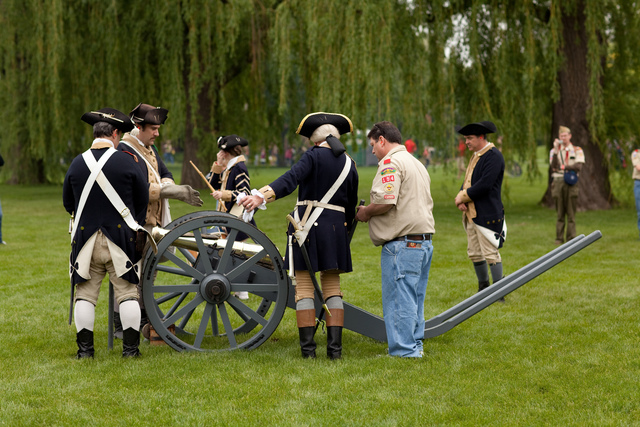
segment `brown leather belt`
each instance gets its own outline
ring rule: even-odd
[[[408,240],[417,241],[430,240],[432,239],[432,235],[431,233],[428,233],[424,234],[416,234],[401,236],[393,239],[390,241],[403,241]]]

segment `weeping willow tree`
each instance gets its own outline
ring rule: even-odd
[[[581,175],[579,209],[607,209],[615,202],[609,179],[609,146],[613,140],[635,141],[640,130],[640,124],[632,118],[640,112],[637,97],[631,90],[639,84],[638,49],[640,38],[638,24],[640,9],[638,1],[586,0],[548,1],[460,0],[456,1],[415,1],[415,13],[424,17],[432,74],[430,93],[436,94],[437,118],[434,125],[456,121],[460,123],[488,119],[495,121],[503,138],[506,157],[515,156],[527,160],[530,173],[536,173],[535,146],[543,141],[550,150],[553,138],[557,137],[559,124],[572,128],[573,143],[585,149],[587,161]],[[549,190],[542,201],[550,205]]]
[[[366,130],[374,122],[387,119],[398,124],[405,136],[421,139],[445,152],[454,153],[454,125],[488,119],[495,121],[504,140],[504,155],[526,161],[530,175],[536,173],[536,145],[550,145],[560,123],[572,127],[574,142],[585,149],[588,161],[580,183],[582,209],[607,208],[612,203],[607,146],[610,140],[628,141],[638,135],[638,101],[633,92],[639,81],[637,50],[640,41],[637,2],[608,0],[522,1],[496,0],[382,0],[371,2],[356,0],[194,0],[145,2],[66,0],[3,0],[0,5],[0,118],[6,129],[0,137],[0,148],[10,160],[3,173],[14,182],[60,182],[70,159],[86,148],[91,138],[90,129],[78,119],[85,111],[107,105],[127,112],[140,102],[163,106],[171,111],[161,134],[184,149],[183,183],[202,186],[187,160],[193,160],[206,169],[215,156],[217,135],[236,133],[248,138],[252,149],[296,140],[295,130],[301,118],[312,111],[334,111],[349,115],[357,129]]]
[[[161,130],[162,137],[180,141],[189,159],[195,160],[214,150],[205,148],[221,127],[219,115],[225,108],[226,95],[223,87],[250,68],[247,54],[252,44],[251,23],[255,13],[253,1],[211,2],[206,0],[142,2],[115,0],[103,2],[75,0],[41,0],[13,1],[0,2],[0,117],[9,130],[0,137],[0,147],[10,159],[7,172],[13,182],[60,182],[71,159],[87,148],[91,139],[91,128],[78,119],[85,111],[110,106],[129,113],[140,101],[169,108],[169,118]],[[247,129],[257,121],[249,119]],[[256,75],[249,70],[249,81]]]

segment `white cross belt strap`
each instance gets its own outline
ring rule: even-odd
[[[345,180],[351,168],[351,160],[349,156],[345,155],[345,164],[341,173],[332,186],[320,201],[308,201],[298,202],[297,205],[301,204],[312,205],[307,207],[304,217],[307,217],[306,223],[302,224],[302,229],[293,232],[298,244],[302,247],[310,230],[325,208],[334,209],[334,207],[341,208],[335,205],[331,205],[328,203]],[[296,207],[295,214],[295,220],[300,224],[298,213]],[[308,211],[313,207],[313,213],[308,216]],[[345,212],[343,208],[341,212]]]
[[[157,253],[157,246],[150,233],[136,222],[128,207],[124,203],[119,195],[110,183],[102,171],[102,167],[104,163],[98,169],[98,164],[93,156],[90,152],[83,153],[83,158],[92,173],[97,169],[99,171],[95,180],[114,207],[120,214],[128,226],[135,231],[141,231],[147,234],[149,240],[155,252]],[[112,150],[115,152],[115,149],[109,149],[108,152]],[[106,152],[103,157],[107,154]]]
[[[101,172],[102,168],[107,161],[116,151],[114,148],[109,148],[101,158],[99,162],[96,162],[90,150],[88,150],[82,155],[90,171],[90,174],[83,188],[76,213],[72,228],[70,233],[72,243],[76,230],[90,191],[94,184],[99,173]],[[93,167],[87,162],[87,158],[91,159]]]

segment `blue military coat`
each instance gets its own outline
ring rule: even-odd
[[[270,184],[278,199],[289,195],[298,187],[298,200],[320,201],[337,179],[342,171],[347,157],[352,163],[351,168],[345,180],[328,203],[344,207],[346,212],[325,209],[309,232],[306,244],[313,271],[340,270],[346,272],[352,271],[351,255],[348,239],[348,232],[353,223],[358,196],[358,177],[355,162],[344,153],[336,158],[329,148],[316,146],[304,153],[300,160],[287,172]],[[295,270],[307,270],[299,245],[296,242],[293,246],[294,266]],[[298,206],[298,216],[302,219],[307,206]],[[285,265],[288,265],[289,250],[287,249]],[[293,227],[289,225],[288,234],[293,234]]]
[[[78,266],[76,260],[80,251],[89,238],[100,229],[105,236],[123,250],[133,265],[139,261],[140,256],[136,254],[135,248],[136,232],[130,228],[96,182],[90,192],[71,243],[72,247],[70,257],[70,271],[72,283],[75,284],[87,281],[89,277],[82,277],[77,273]],[[106,177],[133,215],[135,220],[140,224],[144,224],[148,199],[148,188],[146,176],[144,176],[133,155],[118,151],[111,156],[102,169]],[[80,154],[72,162],[66,175],[63,186],[63,204],[69,214],[77,212],[79,201],[85,184],[91,172]],[[132,267],[121,277],[131,283],[137,284],[139,280],[137,271]],[[100,159],[107,149],[90,149],[96,160]]]
[[[475,224],[489,229],[498,233],[502,232],[504,217],[504,208],[501,199],[501,188],[504,176],[505,164],[503,156],[496,147],[493,147],[480,157],[473,171],[471,179],[471,187],[467,188],[467,194],[475,204],[477,215],[473,220]]]

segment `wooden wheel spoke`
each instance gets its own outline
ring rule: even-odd
[[[218,305],[219,310],[221,319],[228,339],[229,340],[230,348],[233,349],[237,348],[237,344],[234,332],[224,303]]]

